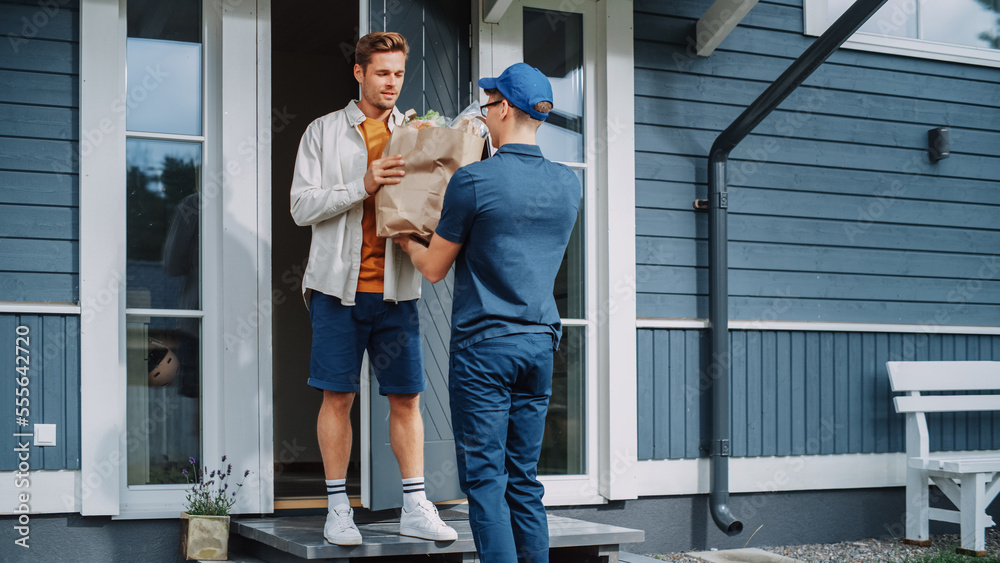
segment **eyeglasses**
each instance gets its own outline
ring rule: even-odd
[[[501,103],[505,100],[500,100],[496,101],[482,105],[481,108],[481,112],[483,117],[486,117],[488,113],[488,107],[496,105]]]

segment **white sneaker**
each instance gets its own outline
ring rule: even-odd
[[[418,504],[417,508],[412,511],[403,510],[400,522],[400,534],[408,536],[437,541],[450,541],[457,540],[458,536],[457,532],[442,521],[434,504],[428,500],[423,500]]]
[[[334,544],[347,546],[354,545],[360,545],[362,542],[362,537],[353,520],[353,511],[347,504],[342,504],[337,506],[332,510],[328,512],[328,516],[324,528],[324,536],[327,541]]]

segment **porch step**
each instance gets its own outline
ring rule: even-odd
[[[268,517],[233,520],[231,529],[234,534],[233,548],[238,555],[253,557],[268,563],[285,563],[319,560],[335,563],[362,563],[419,561],[425,563],[441,561],[476,562],[474,542],[466,513],[454,510],[441,510],[441,517],[458,532],[458,540],[450,542],[433,542],[399,535],[398,519],[365,522],[356,512],[356,521],[363,537],[363,545],[346,547],[328,544],[321,534],[326,515]],[[601,562],[618,563],[618,545],[625,543],[639,543],[645,540],[643,531],[549,515],[550,559],[553,563],[563,561],[577,563]]]

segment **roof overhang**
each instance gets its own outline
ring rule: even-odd
[[[696,51],[698,55],[706,57],[710,55],[738,24],[757,2],[759,0],[716,0],[713,4],[698,21],[696,25]]]
[[[494,24],[498,23],[511,5],[514,0],[483,0],[483,19],[484,23],[490,23]]]

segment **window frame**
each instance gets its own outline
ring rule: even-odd
[[[858,31],[843,44],[844,48],[925,59],[1000,68],[1000,50],[973,47],[912,38],[897,37]],[[819,36],[833,23],[829,18],[828,0],[803,0],[804,35]]]
[[[633,4],[629,1],[605,2],[586,0],[569,4],[552,0],[513,1],[506,13],[527,8],[584,13],[585,45],[585,167],[570,166],[586,170],[586,215],[585,219],[586,301],[585,320],[564,320],[564,326],[587,326],[585,400],[584,474],[539,476],[546,489],[543,501],[547,506],[601,504],[610,500],[638,498],[636,375],[636,356],[634,98]],[[484,23],[480,15],[473,42],[480,48],[473,76],[495,76],[512,56],[519,61],[521,17],[500,17],[500,24]]]

